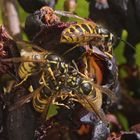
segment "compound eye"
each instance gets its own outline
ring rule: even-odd
[[[41,58],[39,54],[38,56],[37,54],[33,56],[33,59],[37,60]]]
[[[92,88],[93,88],[91,83],[87,81],[83,81],[83,84],[82,82],[81,87],[82,93],[88,95],[92,93]]]
[[[109,34],[109,31],[106,29],[102,27],[100,27],[100,34],[106,35]]]

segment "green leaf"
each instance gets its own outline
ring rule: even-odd
[[[127,118],[121,113],[119,111],[117,114],[117,117],[121,125],[123,126],[124,130],[128,131],[129,130],[129,126]]]
[[[140,44],[139,42],[136,46],[136,63],[140,68]]]
[[[54,105],[50,105],[49,111],[48,114],[48,118],[49,118],[57,114],[57,112],[58,106]]]
[[[124,42],[120,41],[120,42],[117,47],[116,47],[114,51],[116,59],[117,59],[118,64],[121,64],[126,63],[126,60],[124,56],[123,55],[125,44]],[[126,30],[123,30],[121,39],[125,41],[126,41],[128,34]]]

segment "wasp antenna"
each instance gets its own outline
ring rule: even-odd
[[[124,40],[119,37],[117,37],[118,39],[119,40],[123,42],[129,46],[135,51],[135,47],[130,43],[129,42]]]
[[[85,18],[83,18],[70,12],[66,11],[55,10],[54,13],[58,14],[59,15],[69,17],[76,18],[81,20],[85,20]]]

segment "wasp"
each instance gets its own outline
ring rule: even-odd
[[[57,73],[65,73],[67,68],[67,64],[64,63],[60,57],[56,57],[58,56],[51,54],[53,53],[48,53],[46,50],[42,49],[39,47],[35,45],[34,44],[34,48],[39,50],[40,51],[36,51],[31,48],[27,48],[27,45],[31,45],[26,42],[18,41],[17,44],[26,46],[26,48],[22,49],[21,49],[20,53],[21,57],[12,58],[6,59],[1,60],[1,61],[6,62],[17,62],[15,63],[21,62],[18,69],[18,76],[19,76],[21,80],[22,81],[15,86],[17,86],[21,85],[24,82],[30,77],[37,74],[42,73],[39,81],[43,81],[45,84],[44,75],[46,74],[51,75],[54,80],[55,78],[53,71],[57,70]]]
[[[100,50],[107,54],[111,57],[112,53],[112,46],[114,42],[114,35],[106,29],[102,27],[97,25],[97,24],[92,21],[87,20],[81,21],[83,22],[73,24],[63,30],[61,34],[60,41],[62,43],[76,44],[73,48],[69,49],[65,54],[66,54],[73,49],[78,46],[84,46],[89,45],[98,47]]]
[[[62,43],[69,44],[67,45],[73,44],[72,47],[65,52],[64,55],[66,55],[72,50],[76,47],[80,46],[84,46],[84,48],[92,51],[92,46],[94,46],[98,47],[98,48],[109,56],[109,58],[112,58],[112,53],[113,49],[112,47],[115,43],[117,39],[121,40],[120,38],[116,36],[108,30],[94,22],[95,21],[88,20],[86,19],[65,11],[54,10],[51,8],[47,6],[43,6],[40,10],[42,14],[41,16],[45,17],[45,19],[40,18],[42,24],[48,25],[48,29],[52,29],[53,27],[58,27],[58,29],[58,30],[62,30],[62,29],[64,30],[59,32],[61,32],[58,38],[55,39],[61,38],[59,40],[60,45]],[[62,25],[66,23],[59,20],[51,15],[55,15],[57,14],[68,17],[72,17],[78,19],[80,19],[80,21],[73,23],[75,22],[71,22],[64,27],[64,26]],[[35,38],[41,40],[37,42],[43,43],[44,42],[43,39],[38,38],[40,34],[40,33],[34,38],[34,42],[36,42]],[[27,27],[30,33],[30,23],[28,28],[28,25]],[[41,25],[39,21],[38,26],[42,27],[41,26]],[[57,44],[49,43],[55,45],[58,45],[58,43],[56,40]],[[58,26],[58,22],[60,24],[59,27]],[[133,46],[129,44],[129,46],[130,46],[132,47]],[[45,28],[44,31],[45,33]]]
[[[60,43],[70,44],[74,44],[75,45],[63,54],[65,55],[67,54],[74,49],[79,46],[83,46],[86,50],[87,51],[91,51],[92,53],[92,47],[95,46],[98,48],[110,58],[114,57],[113,56],[113,46],[117,40],[121,41],[125,43],[134,50],[135,50],[134,46],[128,42],[121,39],[120,37],[116,36],[108,30],[101,26],[100,26],[94,22],[90,20],[86,20],[86,19],[79,22],[72,24],[68,27],[63,30],[60,36]]]
[[[21,64],[19,71],[21,70],[21,66],[28,73],[24,74],[29,76],[34,74],[34,72],[38,72],[40,70],[42,73],[41,78],[39,81],[40,86],[26,97],[26,96],[21,99],[13,106],[11,110],[16,106],[20,106],[22,105],[32,98],[33,100],[33,105],[36,111],[41,112],[46,115],[48,111],[50,105],[52,104],[69,108],[70,107],[56,100],[59,98],[62,100],[69,98],[69,100],[74,101],[79,103],[87,110],[91,112],[95,112],[100,119],[106,123],[105,115],[103,111],[102,110],[102,93],[103,93],[107,94],[113,101],[115,98],[114,93],[111,91],[107,89],[95,84],[94,81],[89,78],[83,74],[79,72],[76,68],[65,62],[58,56],[54,54],[45,52],[39,52],[32,50],[34,51],[29,51],[26,55],[26,59],[20,58],[7,59],[7,62],[10,61],[16,62],[21,61],[22,66]],[[25,65],[24,63],[32,63],[32,65],[28,64],[29,70],[26,69],[27,64]],[[21,77],[24,77],[22,72],[18,74],[23,76]],[[6,58],[5,61],[6,63]]]
[[[63,30],[60,36],[60,43],[74,44],[78,44],[76,46],[70,49],[66,52],[64,53],[66,54],[77,46],[83,46],[89,44],[99,47],[102,51],[106,53],[110,56],[112,56],[108,54],[112,54],[112,46],[114,43],[114,38],[115,38],[113,34],[106,29],[98,25],[94,22],[90,20],[87,20],[83,18],[66,11],[54,10],[51,8],[47,6],[45,6],[41,8],[41,11],[45,11],[47,13],[45,16],[45,21],[49,21],[51,24],[50,20],[53,18],[50,18],[50,15],[58,14],[63,16],[76,18],[81,20],[81,22],[73,23],[69,26]]]

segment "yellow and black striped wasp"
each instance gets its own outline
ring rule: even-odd
[[[88,51],[90,50],[92,53],[92,46],[96,46],[97,47],[102,51],[108,55],[108,57],[112,58],[112,52],[113,48],[112,47],[117,39],[121,40],[120,38],[116,36],[108,30],[94,22],[94,21],[86,19],[81,17],[65,11],[55,10],[47,6],[45,6],[40,9],[41,13],[40,17],[45,17],[45,19],[40,18],[35,20],[38,21],[34,26],[40,26],[41,29],[42,24],[47,27],[42,31],[40,32],[43,33],[53,32],[53,26],[55,29],[58,25],[59,26],[56,31],[61,32],[58,36],[56,34],[58,33],[50,34],[52,35],[47,34],[48,37],[46,37],[40,38],[40,33],[34,32],[38,34],[37,35],[33,37],[34,42],[39,39],[40,40],[36,42],[41,45],[43,45],[41,43],[45,44],[44,39],[46,39],[50,38],[51,39],[47,41],[49,41],[53,38],[52,42],[49,44],[53,43],[52,44],[56,41],[56,42],[64,44],[63,43],[68,45],[73,44],[70,49],[68,47],[68,50],[63,54],[66,55],[72,50],[76,47],[81,46],[83,46],[86,50],[88,47]],[[58,22],[57,18],[53,18],[53,17],[49,15],[56,15],[56,14],[68,17],[72,17],[81,20],[74,23],[75,22],[70,22],[65,27],[62,25],[67,23],[59,20]],[[27,29],[30,33],[30,22],[28,26],[28,20],[27,21]],[[57,36],[55,41],[54,37],[55,38],[56,37],[53,36]],[[29,20],[31,23],[32,17],[31,20]],[[60,38],[59,40],[58,42],[58,38]],[[129,44],[131,47],[133,46]],[[53,50],[56,51],[57,53],[57,50]],[[62,27],[62,28],[60,27],[61,25]]]
[[[114,42],[114,35],[106,29],[102,27],[97,25],[97,24],[92,21],[88,20],[83,20],[82,22],[76,23],[71,25],[63,30],[61,35],[60,42],[63,43],[76,44],[73,48],[69,49],[65,54],[66,54],[73,49],[78,46],[96,46],[97,47],[102,51],[111,57],[112,53],[112,46]],[[90,47],[89,48],[90,51]]]
[[[88,45],[90,44],[100,48],[102,51],[106,53],[110,56],[112,55],[112,47],[115,38],[113,34],[103,27],[100,26],[93,21],[89,20],[86,19],[71,13],[66,11],[54,10],[51,8],[47,6],[45,6],[43,7],[39,10],[45,12],[44,16],[46,20],[45,20],[46,22],[45,23],[50,26],[54,25],[54,22],[51,22],[52,18],[50,15],[54,15],[56,14],[68,17],[76,18],[76,19],[80,20],[80,21],[73,23],[73,22],[67,27],[63,30],[60,36],[60,43],[73,44],[75,44],[75,46],[68,50],[65,54],[66,54],[73,49],[78,46],[83,46]],[[56,25],[59,22],[55,22]],[[60,20],[59,23],[61,22]],[[48,23],[49,21],[49,25]]]
[[[26,96],[20,99],[9,109],[11,110],[15,109],[17,106],[21,106],[22,105],[31,99],[33,99],[33,105],[36,111],[40,112],[44,112],[45,119],[47,117],[49,106],[52,104],[69,108],[70,107],[60,102],[58,102],[58,98],[62,99],[60,100],[65,100],[65,98],[69,98],[69,100],[74,101],[79,103],[87,110],[91,112],[95,112],[100,119],[106,123],[107,123],[105,116],[105,115],[102,110],[102,93],[106,94],[110,97],[112,101],[116,98],[113,92],[107,89],[95,84],[93,80],[81,73],[74,67],[64,61],[58,56],[54,54],[42,51],[42,52],[31,50],[33,51],[28,51],[27,55],[25,49],[23,54],[23,51],[22,57],[16,58],[4,59],[3,62],[13,61],[14,62],[21,62],[21,65],[19,67],[19,75],[22,80],[26,82],[27,78],[27,77],[22,75],[26,75],[29,77],[37,72],[41,72],[42,73],[41,77],[39,81],[39,86],[33,92]],[[27,56],[28,53],[28,58]],[[27,68],[28,65],[28,70]]]

